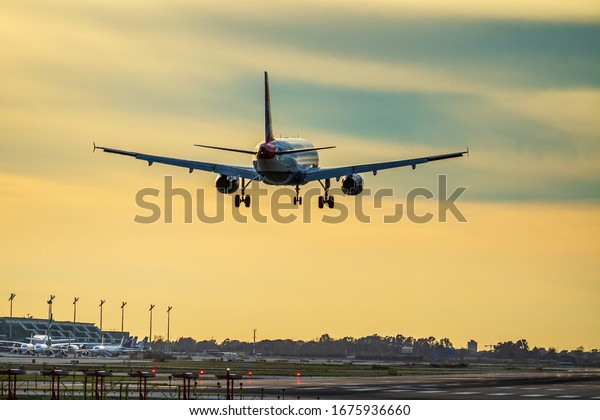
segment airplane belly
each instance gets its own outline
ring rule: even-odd
[[[295,185],[298,181],[299,172],[296,163],[291,159],[279,159],[276,158],[272,159],[256,160],[256,170],[261,176],[261,180],[267,184],[272,185]]]

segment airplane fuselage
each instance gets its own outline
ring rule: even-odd
[[[99,345],[93,347],[91,353],[94,355],[98,356],[104,354],[112,356],[117,356],[124,351],[124,347],[120,346],[109,346]]]
[[[276,152],[315,148],[308,140],[300,138],[280,138],[267,142],[261,142],[255,148],[256,154],[253,159],[253,164],[262,181],[266,184],[273,185],[301,185],[305,184],[304,175],[307,171],[313,168],[318,168],[319,162],[318,152],[316,150],[306,151],[301,151],[296,153],[278,154]]]
[[[33,349],[33,350],[36,354],[45,353],[51,351],[48,345],[46,344],[38,343],[37,345],[36,343]]]
[[[29,354],[33,353],[34,349],[34,344],[28,343],[23,343],[18,349],[19,352],[23,354]]]

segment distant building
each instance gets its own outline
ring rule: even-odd
[[[412,354],[413,352],[413,346],[402,346],[401,350],[401,354]]]
[[[468,347],[467,348],[469,353],[472,354],[476,354],[478,350],[478,344],[476,341],[472,340],[471,339],[468,343]]]
[[[122,336],[129,337],[129,332],[102,331],[92,323],[75,322],[67,321],[59,321],[53,320],[49,334],[52,339],[70,339],[76,342],[83,342],[98,343],[103,340],[107,343],[116,343],[120,342]],[[45,335],[49,324],[47,319],[8,317],[0,317],[0,340],[6,340],[23,342],[33,335]]]

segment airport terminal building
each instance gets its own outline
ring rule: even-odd
[[[107,344],[120,342],[123,336],[128,337],[129,332],[102,331],[92,323],[65,321],[59,321],[53,320],[49,334],[52,339],[70,339],[76,342],[100,343],[103,339]],[[30,336],[37,335],[42,335],[46,333],[48,326],[48,319],[9,317],[0,317],[0,340],[26,342]]]

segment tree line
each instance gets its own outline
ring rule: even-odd
[[[152,348],[156,351],[166,351],[170,348],[171,353],[197,354],[209,351],[229,352],[248,355],[256,355],[264,357],[290,357],[301,358],[319,357],[394,360],[408,360],[429,361],[462,359],[476,356],[511,361],[527,361],[552,362],[570,364],[579,364],[583,361],[597,363],[600,355],[597,348],[587,353],[582,347],[572,351],[558,351],[554,348],[547,349],[536,347],[531,348],[525,339],[514,341],[501,342],[480,350],[476,354],[465,349],[456,349],[449,338],[437,339],[433,337],[422,338],[406,337],[400,334],[393,336],[381,336],[376,334],[364,337],[356,338],[350,336],[335,339],[324,333],[321,337],[309,341],[285,339],[262,340],[255,343],[229,339],[219,343],[215,340],[207,340],[197,341],[190,337],[180,338],[169,345],[162,339],[152,343]]]

